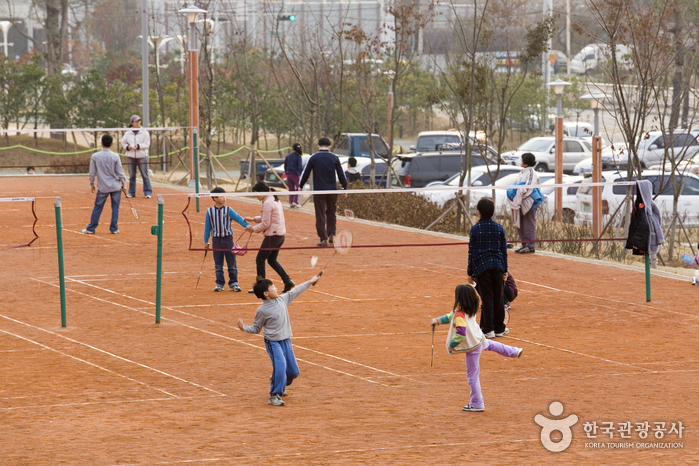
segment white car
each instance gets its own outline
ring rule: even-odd
[[[678,130],[670,141],[669,134],[658,131],[647,132],[639,142],[637,152],[642,168],[647,168],[667,161],[668,157],[673,157],[679,163],[693,160],[699,151],[699,131],[695,130],[690,131]],[[630,152],[626,144],[615,144],[613,148],[603,149],[602,156],[603,168],[627,168]],[[666,145],[668,154],[666,158]]]
[[[579,74],[588,74],[594,71],[598,68],[599,64],[608,60],[610,55],[610,49],[608,45],[604,44],[590,44],[586,46],[571,59],[569,66],[571,72]],[[618,43],[616,54],[618,58],[619,65],[625,69],[630,69],[632,63],[628,57],[631,51],[627,46]]]
[[[443,207],[454,200],[458,191],[454,190],[443,190],[441,191],[429,191],[419,192],[420,195],[441,207]],[[472,186],[486,186],[491,184],[491,178],[490,174],[494,174],[496,167],[490,166],[491,173],[489,174],[485,165],[473,167],[471,171]],[[426,187],[434,187],[443,186],[458,187],[461,174],[457,173],[444,182],[436,182],[428,184]],[[522,168],[511,167],[506,165],[501,165],[498,175],[498,179],[513,174],[518,175]],[[471,190],[472,194],[478,190]]]
[[[555,167],[555,137],[534,137],[523,144],[516,150],[503,153],[501,156],[506,163],[517,166],[521,166],[521,156],[523,153],[530,152],[536,157],[536,163],[535,169],[540,172],[554,171]],[[577,163],[584,159],[592,156],[592,146],[585,140],[579,138],[563,137],[563,171],[567,172],[571,172]]]
[[[562,217],[563,223],[574,223],[576,204],[577,199],[576,196],[579,186],[585,178],[582,176],[570,176],[564,175],[562,181],[564,184],[573,184],[575,185],[562,188]],[[555,209],[556,187],[548,187],[540,188],[541,192],[547,197],[541,208],[545,210],[548,218],[555,218]],[[546,181],[542,181],[542,185],[550,185],[555,184],[555,177]]]
[[[678,211],[685,226],[699,226],[699,177],[695,175],[686,175],[682,177],[674,174],[678,183],[684,181],[678,201]],[[644,179],[652,181],[654,200],[660,211],[664,222],[670,219],[672,214],[673,198],[672,173],[645,169],[642,175]],[[590,182],[591,178],[586,178],[577,193],[575,220],[575,224],[592,224],[592,186],[585,184]],[[603,221],[608,223],[610,215],[616,211],[626,196],[626,185],[607,185],[602,188],[602,199]],[[626,176],[617,172],[603,172],[602,177],[604,182],[619,182],[626,181]],[[619,209],[616,219],[624,212]]]
[[[488,189],[474,190],[472,191],[470,200],[471,204],[471,209],[475,210],[478,201],[485,197],[493,197],[493,191],[495,191],[495,196],[494,201],[496,208],[496,212],[505,216],[509,211],[509,205],[507,202],[506,198],[507,189],[503,188],[499,189]],[[519,172],[502,177],[495,182],[495,186],[514,186],[519,176]],[[540,183],[544,184],[554,179],[555,174],[551,173],[540,174]],[[564,183],[568,177],[568,176],[564,174]],[[546,195],[546,194],[542,189],[542,193]]]

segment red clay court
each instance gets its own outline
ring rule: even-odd
[[[214,292],[214,265],[209,253],[198,291],[195,286],[204,253],[189,251],[188,227],[180,213],[188,201],[186,191],[154,186],[165,199],[162,322],[155,325],[156,239],[149,231],[157,222],[157,199],[132,198],[141,219],[136,220],[122,200],[119,235],[108,234],[109,205],[105,207],[96,236],[82,236],[94,202],[86,176],[56,177],[2,177],[0,197],[36,197],[38,240],[30,247],[0,250],[0,361],[1,464],[6,465],[312,465],[335,464],[407,465],[494,464],[687,464],[697,461],[699,346],[694,342],[699,322],[698,292],[688,281],[652,276],[652,303],[645,303],[644,274],[617,267],[545,255],[509,255],[510,267],[521,291],[511,310],[510,334],[499,341],[524,348],[522,359],[506,359],[488,351],[481,358],[481,381],[487,410],[482,413],[462,413],[469,394],[463,356],[450,357],[444,348],[447,326],[437,327],[433,365],[430,369],[431,318],[451,311],[455,286],[466,281],[467,246],[359,248],[355,246],[444,243],[444,236],[339,218],[339,226],[353,230],[355,248],[346,256],[337,256],[316,287],[312,287],[289,306],[301,376],[289,388],[284,408],[267,405],[271,365],[261,337],[238,331],[237,318],[250,322],[260,301],[246,291],[255,278],[254,251],[237,260],[242,293]],[[31,204],[5,201],[0,204],[0,249],[27,243],[33,238]],[[281,251],[280,261],[297,284],[311,278],[333,253],[327,249]],[[572,445],[561,453],[548,452],[541,443],[537,413],[556,420],[576,414]],[[55,197],[62,197],[68,327],[61,328],[54,205]],[[315,246],[316,240],[312,211],[285,210],[288,233],[285,247]],[[200,214],[190,207],[195,247],[202,247],[203,215],[211,200],[204,197]],[[228,204],[244,217],[258,214],[257,200],[229,200]],[[554,400],[564,404],[564,413],[554,417],[547,409]],[[589,438],[583,426],[597,425],[596,438]],[[628,421],[634,426],[625,438],[619,428]],[[649,422],[646,439],[636,425]],[[309,260],[314,254],[320,257],[314,273]],[[262,236],[255,235],[249,246],[258,247]],[[682,436],[670,430],[682,422]],[[268,278],[278,279],[268,266]]]

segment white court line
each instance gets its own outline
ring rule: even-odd
[[[110,238],[104,235],[95,235],[97,234],[89,235],[85,235],[80,231],[72,230],[64,228],[61,230],[83,236],[87,236],[97,238],[103,240],[108,240],[117,243],[123,244],[129,246],[139,246],[143,244],[137,245],[120,241],[116,239],[110,237],[118,236],[120,235],[115,235],[109,234]]]
[[[209,335],[221,338],[262,350],[266,352],[266,348],[261,346],[216,333],[205,330],[173,319],[163,318],[163,320],[167,320],[190,329],[199,331]],[[386,387],[390,387],[390,385],[385,385],[371,379],[348,373],[303,359],[298,358],[296,359],[325,369]],[[99,298],[77,291],[66,288],[67,290],[84,296],[131,310],[147,315],[152,316],[152,314],[143,312],[131,307]],[[167,308],[165,305],[164,308],[189,316],[202,319],[229,328],[233,327],[211,320],[177,310]],[[114,292],[110,290],[102,290],[143,302],[148,302],[143,300]],[[39,281],[50,286],[59,287],[58,285],[42,281],[32,277],[32,280]],[[101,288],[93,285],[85,284],[99,289]],[[73,282],[82,283],[78,281],[73,280]],[[55,335],[65,338],[59,334]],[[381,371],[378,368],[373,370]],[[214,390],[206,389],[217,393]]]
[[[41,405],[33,405],[12,407],[0,408],[0,411],[9,411],[25,409],[34,409],[57,408],[72,406],[106,405],[128,403],[148,403],[156,401],[174,401],[179,402],[190,399],[195,400],[206,398],[214,398],[214,396],[208,397],[186,397],[164,398],[153,398],[143,399],[103,401],[85,402],[64,403]]]
[[[158,388],[132,378],[121,374],[96,364],[55,349],[30,339],[7,331],[0,328],[0,332],[4,333],[34,344],[51,351],[89,365],[114,375],[128,380],[144,386],[154,390],[159,391],[174,398],[178,398],[177,396],[164,390]],[[2,317],[15,322],[22,323],[2,315],[0,315]],[[34,326],[28,325],[30,327]]]
[[[337,455],[357,453],[384,452],[397,450],[399,452],[408,449],[414,450],[421,449],[429,449],[451,447],[459,447],[474,446],[473,442],[457,442],[453,443],[437,443],[406,445],[395,445],[387,447],[379,447],[360,449],[327,450],[317,451],[287,452],[270,455],[260,455],[227,457],[202,458],[161,462],[137,463],[120,463],[109,466],[137,466],[145,464],[158,465],[185,464],[189,463],[212,462],[218,462],[222,461],[231,462],[246,461],[263,459],[301,457],[321,457]],[[512,440],[508,439],[506,443],[537,443],[540,445],[541,440],[537,437],[536,439],[516,439]],[[496,439],[488,442],[479,441],[479,445],[503,445],[503,440]],[[264,462],[260,464],[268,464]]]
[[[186,384],[192,385],[217,394],[221,396],[226,396],[226,395],[217,391],[188,380],[184,379],[146,365],[123,357],[88,344],[42,328],[23,322],[11,318],[0,314],[0,317],[11,321],[61,338],[76,344],[84,346],[93,350],[107,355],[125,362],[130,363],[182,382]],[[108,301],[95,298],[101,301],[108,302]],[[47,349],[54,350],[46,346]],[[17,335],[20,338],[24,338]],[[41,346],[45,346],[38,343]],[[168,394],[167,392],[160,390]]]
[[[608,297],[604,297],[592,296],[588,294],[567,290],[563,290],[548,286],[522,280],[519,280],[520,282],[564,293],[573,294],[579,296],[584,296],[584,297],[610,301],[615,303],[633,306],[641,306],[650,309],[672,313],[699,320],[699,316],[663,308],[657,307],[642,303],[635,303],[619,300],[612,299]],[[612,309],[623,310],[625,309],[612,308]]]

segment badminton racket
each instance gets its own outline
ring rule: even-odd
[[[127,195],[126,198],[130,206],[130,208],[131,212],[136,219],[139,219],[139,216],[137,211],[133,206]]]
[[[434,324],[432,324],[432,337],[431,352],[430,363],[430,367],[433,367],[433,363],[434,345],[435,329],[436,325]]]
[[[348,253],[351,248],[353,241],[353,233],[349,230],[342,230],[336,234],[333,243],[334,251],[332,255],[325,265],[321,270],[318,275],[319,277],[323,275],[324,269],[328,267],[338,253],[344,255]]]
[[[206,256],[208,252],[208,243],[207,246],[205,250],[204,258],[202,264],[198,278],[195,288],[195,290],[197,289],[202,275],[203,269],[205,262]]]

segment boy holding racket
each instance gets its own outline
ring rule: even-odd
[[[264,340],[266,349],[273,365],[273,372],[270,379],[271,385],[268,403],[274,406],[284,406],[281,396],[286,396],[286,389],[300,373],[295,357],[291,341],[292,333],[288,311],[288,305],[298,296],[319,280],[321,276],[317,275],[310,280],[281,295],[271,279],[262,279],[255,283],[253,287],[255,295],[264,302],[256,310],[253,324],[249,326],[244,324],[243,320],[239,318],[237,324],[240,330],[249,333],[258,334],[264,327]]]
[[[237,270],[236,257],[232,251],[234,244],[232,225],[232,219],[245,228],[250,224],[232,209],[225,205],[226,197],[212,196],[215,205],[206,211],[204,238],[205,248],[209,250],[209,237],[212,236],[212,242],[216,276],[216,282],[215,293],[223,290],[226,283],[223,268],[224,258],[228,264],[229,283],[230,289],[235,292],[241,292],[237,277]],[[216,187],[210,193],[225,193],[224,188]]]
[[[478,289],[482,302],[480,324],[480,328],[487,338],[501,337],[509,333],[504,322],[505,315],[503,297],[503,287],[508,274],[507,249],[507,241],[503,226],[492,219],[495,208],[493,200],[489,198],[482,198],[477,205],[480,220],[471,228],[469,238],[468,265],[467,270],[469,283],[477,282]]]

